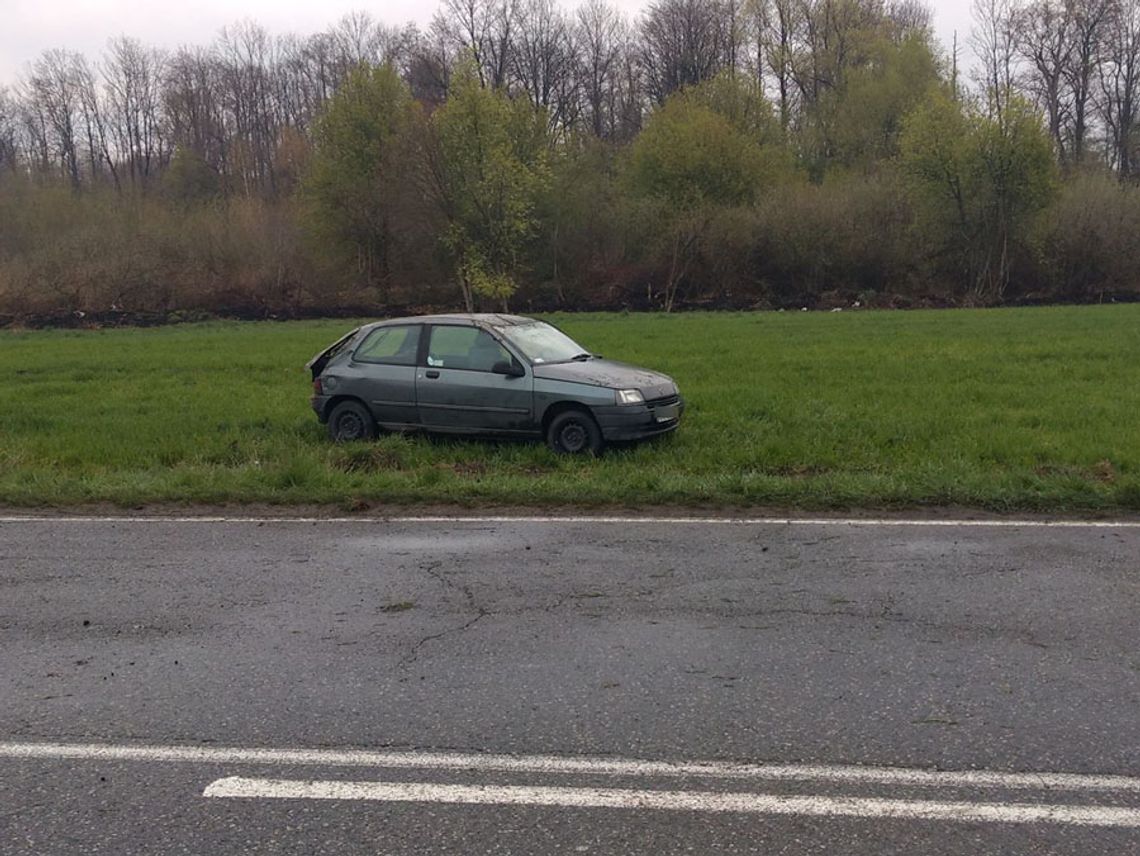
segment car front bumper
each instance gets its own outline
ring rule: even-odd
[[[652,403],[637,405],[628,405],[601,407],[594,407],[593,412],[604,437],[607,442],[617,442],[643,439],[673,431],[678,427],[685,408],[685,401],[679,398],[675,404],[668,407],[676,409],[664,413],[662,408]]]

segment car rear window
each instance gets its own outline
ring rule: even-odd
[[[359,362],[414,366],[416,362],[421,327],[417,325],[381,327],[373,330],[358,347],[353,358]]]

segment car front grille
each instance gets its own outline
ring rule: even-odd
[[[680,400],[680,396],[676,393],[671,395],[646,401],[646,404],[651,410],[659,407],[665,407],[678,404]]]

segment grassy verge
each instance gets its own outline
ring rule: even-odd
[[[892,313],[801,313],[565,316],[553,319],[594,352],[667,371],[677,379],[691,407],[676,435],[590,460],[559,459],[539,445],[388,436],[374,443],[331,447],[309,409],[305,360],[352,325],[346,322],[216,323],[143,330],[0,332],[0,503],[24,507],[106,501],[129,505],[147,502],[412,503],[779,505],[818,508],[960,504],[993,510],[1140,510],[1140,305],[1012,310]]]

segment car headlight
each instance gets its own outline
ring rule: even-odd
[[[627,390],[618,390],[616,396],[616,400],[619,405],[632,405],[644,403],[644,398],[640,390],[633,389]]]

